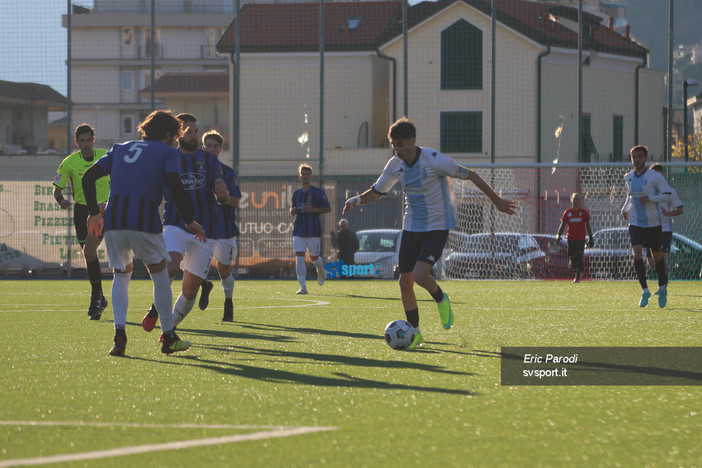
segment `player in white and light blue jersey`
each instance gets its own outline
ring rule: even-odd
[[[455,177],[473,182],[495,205],[499,211],[512,215],[516,208],[515,203],[503,199],[477,174],[458,164],[452,159],[435,150],[416,146],[416,127],[404,116],[390,127],[388,137],[395,154],[386,165],[380,177],[372,187],[360,195],[346,201],[342,215],[357,205],[374,202],[384,195],[398,182],[402,185],[405,196],[405,211],[399,255],[401,297],[407,320],[415,327],[415,339],[409,348],[415,348],[423,343],[423,338],[419,329],[419,314],[414,288],[415,282],[427,290],[437,303],[443,327],[449,329],[453,322],[453,314],[448,295],[443,292],[431,274],[434,263],[440,258],[448,236],[448,231],[456,226],[456,208],[450,178]]]
[[[634,170],[625,175],[628,196],[621,210],[623,216],[629,221],[629,230],[634,258],[634,266],[636,274],[642,288],[642,296],[639,303],[639,307],[645,307],[651,295],[647,285],[646,269],[643,257],[643,247],[648,247],[652,252],[659,284],[658,299],[659,307],[665,307],[667,300],[667,293],[666,289],[667,277],[665,262],[662,255],[662,230],[661,226],[662,214],[658,203],[671,201],[671,189],[661,174],[646,168],[648,148],[642,145],[636,145],[629,151]]]
[[[457,217],[454,197],[450,179],[457,171],[458,165],[454,160],[434,150],[426,148],[417,148],[418,154],[409,164],[397,156],[390,159],[386,165],[381,175],[372,187],[374,191],[381,194],[386,194],[398,182],[402,185],[405,199],[405,210],[403,222],[403,230],[414,232],[425,232],[439,230],[448,230],[456,227],[456,221]]]
[[[660,203],[659,206],[661,212],[662,242],[661,249],[663,258],[665,262],[668,276],[670,276],[669,267],[667,259],[669,253],[673,235],[673,218],[684,213],[684,209],[683,204],[675,190],[671,186],[671,201]],[[651,165],[649,169],[657,172],[664,176],[663,165],[656,163]],[[650,249],[647,249],[647,261],[650,268],[655,268],[655,263]]]

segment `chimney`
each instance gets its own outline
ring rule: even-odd
[[[611,16],[609,18],[609,30],[613,30],[614,26],[614,18],[615,17]]]
[[[626,29],[625,37],[628,39],[630,38],[630,31],[631,27],[632,26],[628,25],[627,24]]]

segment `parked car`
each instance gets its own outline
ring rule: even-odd
[[[358,265],[373,264],[380,263],[380,274],[374,276],[385,279],[390,279],[399,277],[398,263],[401,229],[369,229],[356,232],[357,237],[359,241],[359,249],[354,256],[354,262]]]
[[[635,279],[636,275],[633,267],[632,252],[628,228],[609,228],[598,231],[593,235],[594,243],[594,248],[586,249],[585,253],[592,277],[618,279]],[[702,244],[678,233],[673,233],[668,261],[670,272],[670,279],[702,279]],[[655,278],[655,271],[649,273],[649,278]]]
[[[446,278],[489,279],[519,279],[543,277],[546,273],[546,255],[541,250],[538,243],[531,235],[518,233],[491,233],[469,234],[453,233],[454,238],[460,238],[460,242],[455,246],[448,242],[449,252],[443,257],[443,270]]]
[[[559,242],[557,235],[545,234],[530,234],[538,242],[540,249],[546,254],[546,270],[543,279],[573,279],[574,273],[570,266],[570,260],[568,256],[568,251],[567,240],[563,236]],[[584,279],[588,277],[589,273],[589,268],[586,255],[584,259],[584,265],[581,277]]]

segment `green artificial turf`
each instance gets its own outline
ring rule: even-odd
[[[500,379],[500,349],[506,346],[628,347],[699,346],[702,341],[702,288],[699,282],[671,282],[668,306],[659,310],[654,296],[646,309],[638,308],[639,285],[633,282],[440,282],[451,298],[456,319],[452,330],[443,330],[434,303],[425,291],[417,291],[425,347],[414,351],[393,351],[381,336],[386,323],[404,316],[396,281],[329,281],[321,287],[310,281],[308,296],[298,296],[296,281],[237,281],[234,294],[234,323],[221,323],[223,294],[217,281],[206,312],[196,307],[178,328],[180,336],[194,343],[188,352],[164,357],[157,342],[160,328],[146,334],[139,323],[151,300],[151,281],[133,281],[130,286],[127,357],[109,357],[113,334],[111,305],[99,321],[87,321],[87,281],[0,281],[0,468],[27,460],[64,462],[60,466],[276,466],[286,467],[319,466],[699,466],[702,462],[701,386],[502,386]],[[41,458],[63,455],[66,459]],[[168,445],[180,441],[189,446]]]

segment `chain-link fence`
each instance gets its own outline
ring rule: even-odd
[[[73,238],[72,214],[59,210],[51,195],[53,175],[62,159],[75,150],[73,128],[86,121],[96,129],[95,147],[107,149],[115,143],[139,138],[136,125],[155,108],[196,114],[202,132],[214,128],[226,138],[221,159],[237,169],[245,195],[240,212],[242,254],[251,250],[251,266],[271,265],[272,274],[285,274],[291,217],[284,212],[291,190],[297,187],[297,166],[304,161],[313,167],[316,181],[327,189],[335,209],[326,219],[325,232],[334,230],[344,198],[370,187],[391,154],[386,137],[387,127],[397,118],[407,114],[418,126],[417,144],[442,151],[467,166],[478,163],[594,163],[627,161],[630,146],[645,143],[655,161],[699,159],[702,76],[702,9],[696,0],[662,2],[657,0],[599,1],[470,0],[411,3],[396,1],[326,2],[255,2],[220,0],[99,0],[75,2],[29,0],[9,15],[0,37],[4,46],[0,62],[0,156],[1,271],[48,269],[53,264],[61,273],[85,266]],[[390,199],[351,216],[352,229],[401,227],[402,199],[397,192]],[[263,254],[245,235],[257,229],[269,230],[272,237]],[[243,206],[275,203],[276,208],[263,216]],[[33,257],[36,261],[17,262],[19,256]],[[325,241],[327,255],[332,243]]]

